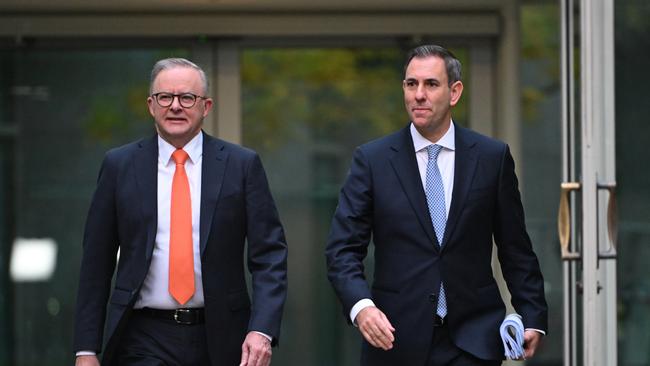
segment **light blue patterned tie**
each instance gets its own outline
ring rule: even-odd
[[[429,211],[437,239],[440,246],[442,246],[442,241],[444,236],[446,223],[447,220],[444,189],[441,174],[438,167],[437,158],[443,146],[432,144],[427,147],[428,155],[428,161],[426,173],[426,185],[425,190]],[[438,302],[437,307],[437,314],[444,318],[447,313],[447,309],[446,300],[443,283],[441,282]]]

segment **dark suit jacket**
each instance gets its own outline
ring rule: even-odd
[[[284,234],[260,159],[253,151],[204,134],[203,147],[200,216],[200,243],[207,340],[213,365],[239,364],[242,343],[248,330],[262,331],[278,340],[283,306],[286,295],[286,267],[287,251]],[[122,330],[127,321],[149,268],[157,229],[157,174],[158,144],[156,135],[109,151],[104,159],[88,215],[83,243],[83,253],[76,311],[74,350],[101,350],[104,330],[107,338],[102,365],[109,365]],[[248,268],[252,274],[252,307],[247,289],[243,259],[246,240]],[[110,283],[115,269],[118,246],[120,255],[114,286]]]
[[[525,228],[524,217],[513,160],[506,144],[455,125],[455,172],[452,200],[442,247],[438,246],[419,173],[409,126],[393,134],[361,146],[355,151],[350,171],[340,194],[339,203],[333,220],[326,251],[329,278],[343,306],[344,313],[347,319],[352,306],[362,298],[371,298],[396,329],[394,348],[387,352],[373,347],[364,341],[362,348],[362,365],[424,365],[432,340],[433,322],[441,280],[444,280],[448,306],[447,320],[452,340],[460,348],[482,359],[503,359],[503,348],[499,334],[499,327],[505,315],[505,309],[491,267],[493,237],[498,249],[498,256],[516,311],[522,315],[525,327],[547,330],[547,311],[540,268]],[[372,287],[367,285],[363,263],[371,236],[374,244],[375,271]]]

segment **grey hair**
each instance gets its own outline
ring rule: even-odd
[[[159,73],[165,70],[176,68],[190,68],[198,71],[200,76],[203,89],[203,96],[207,96],[209,85],[206,75],[203,69],[194,63],[184,58],[168,58],[157,61],[153,67],[151,74],[149,94],[153,94],[153,85],[155,80]]]
[[[445,63],[449,86],[451,86],[454,82],[462,80],[461,69],[461,63],[455,56],[453,53],[443,47],[436,45],[423,45],[413,49],[408,52],[404,69],[405,74],[408,66],[413,58],[418,58],[437,57],[443,59]]]

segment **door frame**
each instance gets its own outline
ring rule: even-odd
[[[592,366],[617,364],[617,325],[616,240],[617,232],[615,155],[614,10],[613,0],[596,1],[582,0],[578,4],[571,0],[562,0],[563,152],[563,180],[558,226],[564,264],[564,365],[571,366],[582,364]],[[580,116],[576,115],[574,45],[575,33],[579,31],[580,67]]]

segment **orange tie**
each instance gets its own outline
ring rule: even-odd
[[[178,149],[171,155],[176,164],[172,185],[171,204],[170,231],[169,258],[169,292],[178,303],[185,304],[193,295],[195,290],[194,279],[193,247],[192,236],[192,214],[189,184],[184,165],[189,156],[184,150]]]

